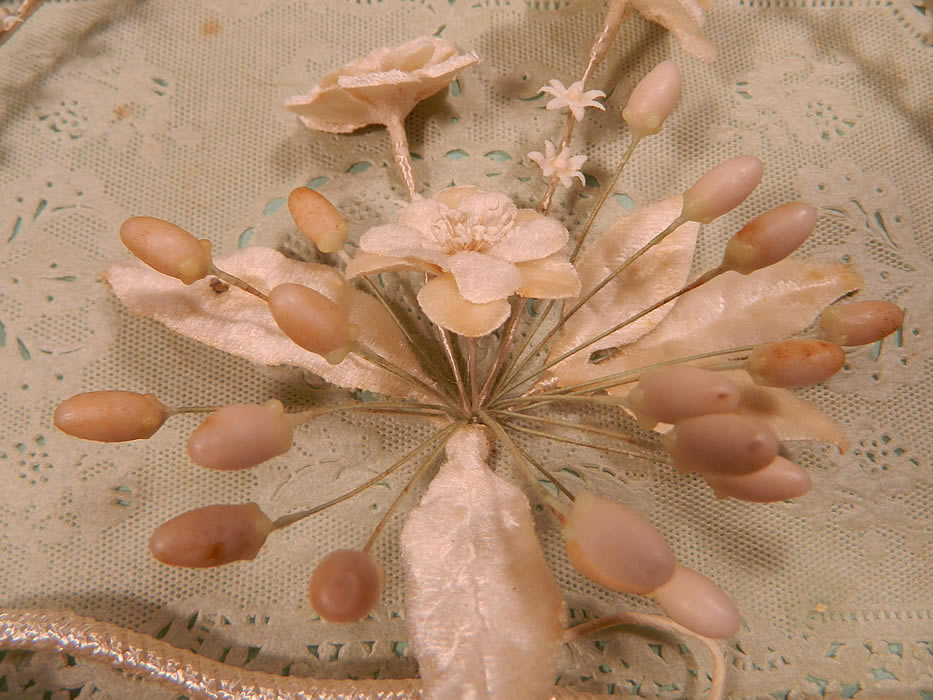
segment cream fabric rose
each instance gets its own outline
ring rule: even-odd
[[[371,124],[387,125],[402,121],[418,102],[445,88],[453,79],[456,73],[480,60],[475,53],[459,54],[452,42],[432,37],[421,37],[396,47],[378,49],[367,56],[326,75],[308,95],[291,98],[286,103],[286,107],[300,115],[302,122],[310,128],[331,133],[348,133]]]
[[[437,325],[464,336],[475,337],[490,333],[504,321],[510,312],[508,297],[512,295],[550,299],[574,296],[579,293],[580,285],[575,269],[566,259],[567,229],[557,221],[529,209],[519,209],[503,194],[483,191],[471,185],[444,190],[431,199],[417,199],[403,210],[397,224],[378,226],[366,232],[360,240],[361,252],[351,262],[346,271],[348,277],[391,270],[421,270],[433,276],[419,291],[418,301],[426,315]]]

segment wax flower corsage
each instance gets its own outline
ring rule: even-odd
[[[631,135],[628,151],[581,225],[569,229],[551,213],[556,187],[580,187],[585,156],[574,152],[574,126],[592,109],[605,109],[603,92],[586,88],[630,9],[629,3],[612,1],[581,78],[568,86],[555,78],[542,88],[550,110],[567,112],[561,136],[528,153],[546,182],[537,203],[516,202],[510,194],[464,183],[434,191],[419,188],[405,133],[404,118],[419,101],[441,90],[479,58],[433,36],[381,50],[325,76],[311,92],[286,104],[309,128],[343,134],[373,123],[387,127],[394,161],[408,198],[395,219],[371,228],[347,246],[350,225],[324,195],[300,186],[287,199],[295,224],[330,264],[308,263],[256,246],[214,261],[210,244],[168,222],[148,217],[129,218],[119,235],[138,260],[112,266],[106,280],[131,311],[154,318],[189,337],[264,365],[295,365],[337,386],[377,394],[377,400],[329,403],[296,412],[274,399],[264,404],[173,408],[151,394],[101,390],[68,398],[56,409],[55,424],[69,434],[93,441],[147,439],[176,413],[209,413],[187,442],[188,455],[201,468],[244,470],[289,453],[295,430],[325,414],[392,412],[429,425],[431,436],[369,480],[336,499],[272,518],[254,503],[214,504],[179,514],[156,529],[149,544],[155,558],[168,565],[206,568],[259,557],[268,537],[358,494],[405,467],[426,490],[407,515],[401,538],[411,639],[427,698],[549,698],[563,642],[629,620],[701,638],[714,655],[708,696],[722,697],[725,672],[717,641],[739,630],[740,611],[712,581],[682,564],[658,530],[629,505],[562,483],[557,469],[521,447],[529,441],[555,441],[701,475],[716,497],[768,503],[798,497],[812,486],[806,471],[778,453],[782,440],[822,440],[844,448],[846,439],[830,419],[794,395],[792,388],[821,382],[844,366],[847,346],[876,342],[901,326],[901,309],[881,301],[838,301],[861,286],[857,272],[844,264],[808,262],[789,257],[818,224],[815,208],[793,200],[749,219],[728,243],[717,266],[690,276],[698,229],[741,205],[762,179],[763,167],[757,157],[737,155],[702,175],[685,192],[640,207],[607,228],[595,226],[601,209],[637,145],[659,132],[678,101],[681,77],[678,65],[666,60],[638,81],[621,114]],[[374,559],[373,544],[392,515],[412,498],[405,487],[364,542],[340,542],[309,574],[310,604],[324,620],[348,623],[363,619],[379,601],[385,563]],[[567,556],[579,572],[608,589],[653,597],[665,616],[624,613],[568,628],[562,596],[539,546],[528,498],[548,510],[563,532]],[[715,49],[699,32],[703,11],[692,2],[634,2],[630,6],[673,31],[687,50],[709,60]],[[418,288],[415,313],[384,294],[377,275],[404,275]],[[567,420],[555,409],[584,405],[615,411],[612,428]],[[508,456],[520,483],[511,483],[489,467],[492,452]]]

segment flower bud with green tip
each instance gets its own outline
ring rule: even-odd
[[[287,204],[292,217],[300,231],[323,253],[334,253],[343,249],[347,237],[348,225],[346,220],[327,198],[316,191],[307,187],[297,187],[289,194]]]
[[[656,134],[660,131],[666,118],[671,114],[679,98],[681,86],[681,76],[679,67],[671,61],[663,61],[640,80],[633,90],[622,112],[623,118],[635,138]]]
[[[206,239],[198,240],[188,232],[173,224],[163,220],[151,217],[133,217],[126,220],[120,227],[120,238],[127,248],[143,262],[161,273],[179,279],[187,285],[205,277],[211,271],[211,243]]]

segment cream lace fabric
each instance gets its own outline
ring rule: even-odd
[[[130,215],[157,215],[213,240],[220,256],[256,243],[308,258],[283,203],[292,187],[311,182],[351,220],[351,238],[394,217],[403,194],[382,131],[337,136],[308,132],[281,106],[287,96],[306,92],[322,75],[376,48],[435,33],[484,58],[441,95],[422,103],[407,120],[417,176],[428,193],[459,183],[502,189],[528,205],[541,193],[538,167],[525,156],[557,135],[563,122],[534,95],[549,79],[577,80],[603,6],[590,0],[217,0],[138,2],[49,0],[0,51],[0,470],[0,608],[70,612],[124,628],[100,627],[101,640],[125,639],[161,654],[169,644],[207,658],[206,672],[234,678],[265,673],[298,678],[410,679],[418,670],[407,643],[396,517],[374,552],[387,566],[386,590],[371,619],[351,627],[325,624],[310,611],[305,590],[313,563],[333,548],[360,546],[393,493],[382,487],[275,536],[257,559],[213,570],[172,570],[153,561],[145,545],[154,526],[181,511],[211,503],[256,501],[273,517],[326,500],[373,476],[430,431],[417,419],[327,418],[299,431],[296,450],[254,470],[227,474],[193,467],[183,450],[197,417],[177,418],[148,442],[101,446],[66,438],[51,426],[53,406],[72,393],[107,388],[154,392],[175,405],[259,402],[273,396],[295,406],[307,405],[315,381],[288,370],[262,370],[126,314],[97,276],[109,261],[126,259],[115,230]],[[662,530],[682,562],[701,571],[731,594],[743,615],[744,629],[725,647],[732,698],[933,698],[933,477],[931,471],[933,252],[933,50],[929,7],[918,0],[823,2],[718,0],[703,31],[721,48],[716,63],[704,64],[682,52],[667,33],[635,16],[627,22],[592,86],[607,91],[609,107],[577,131],[589,187],[556,198],[555,211],[571,227],[579,222],[627,144],[617,112],[636,79],[666,57],[684,69],[684,97],[661,135],[642,147],[611,198],[602,226],[639,203],[678,193],[713,164],[742,152],[760,156],[767,170],[747,209],[759,212],[795,197],[819,206],[823,218],[803,253],[820,259],[851,261],[865,277],[865,296],[895,301],[908,312],[903,331],[878,346],[856,349],[840,376],[803,394],[841,422],[853,444],[847,455],[820,445],[790,445],[791,454],[813,474],[814,490],[803,499],[765,506],[714,500],[702,482],[592,451],[526,443],[572,484],[632,502]],[[174,698],[197,688],[157,686],[142,667],[95,659],[63,641],[87,620],[13,615],[0,618],[0,697]],[[702,696],[709,664],[702,646],[628,627],[566,646],[558,686],[582,692],[668,698]],[[565,559],[557,526],[541,511],[536,521],[575,623],[622,610],[653,611],[650,600],[601,590],[578,575]],[[745,214],[732,214],[701,232],[696,265],[710,265]],[[314,689],[312,681],[280,687]]]

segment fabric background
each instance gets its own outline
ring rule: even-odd
[[[490,0],[180,1],[50,0],[0,51],[0,470],[0,607],[69,610],[128,628],[235,666],[293,676],[405,678],[417,673],[407,645],[398,550],[398,517],[383,535],[375,553],[387,566],[387,588],[372,618],[356,626],[330,626],[315,618],[306,601],[307,579],[314,562],[330,549],[360,545],[393,495],[382,487],[273,538],[255,562],[202,571],[171,570],[152,561],[145,544],[155,525],[183,510],[211,503],[254,500],[274,516],[326,500],[384,468],[429,429],[407,419],[329,418],[302,430],[291,454],[245,473],[215,473],[190,465],[183,444],[198,418],[181,416],[145,443],[103,446],[66,438],[50,424],[55,405],[70,394],[104,388],[152,391],[177,406],[281,399],[291,406],[307,406],[315,383],[288,370],[260,370],[126,314],[97,275],[110,262],[128,257],[115,232],[127,215],[156,215],[212,240],[220,255],[247,245],[266,245],[309,257],[282,204],[291,188],[310,182],[344,211],[356,238],[369,226],[391,220],[405,191],[394,173],[383,130],[336,136],[308,132],[281,106],[287,96],[304,93],[326,72],[380,47],[435,33],[484,58],[449,89],[419,106],[407,121],[419,185],[430,193],[454,183],[498,188],[529,205],[542,190],[537,168],[525,155],[558,135],[563,121],[534,94],[548,79],[576,80],[601,19],[602,3],[579,0]],[[920,2],[860,0],[814,2],[719,0],[704,29],[721,51],[709,66],[683,53],[667,33],[636,16],[627,22],[593,86],[609,92],[609,109],[578,128],[575,151],[588,153],[589,188],[557,197],[555,211],[571,227],[580,221],[628,142],[617,112],[635,81],[661,59],[674,58],[683,68],[682,104],[662,133],[640,148],[604,213],[603,225],[640,203],[679,192],[715,163],[743,152],[761,157],[766,177],[745,208],[702,230],[696,269],[716,262],[724,240],[752,213],[800,197],[820,207],[823,217],[804,254],[854,263],[865,277],[865,296],[893,300],[908,311],[904,331],[877,346],[855,350],[845,370],[825,385],[800,392],[841,422],[854,445],[845,456],[821,445],[791,445],[791,454],[813,474],[814,491],[798,501],[764,506],[715,500],[701,482],[600,453],[528,444],[569,480],[632,503],[667,535],[679,559],[713,579],[735,598],[746,624],[726,649],[730,690],[735,698],[933,698],[933,484],[928,420],[933,406],[930,309],[933,304],[933,132],[931,19]],[[699,695],[706,657],[678,639],[625,630],[566,648],[559,684],[596,693],[669,698]],[[100,666],[51,653],[0,652],[0,695],[47,697],[176,697]],[[655,610],[649,600],[604,591],[580,578],[567,562],[554,521],[542,516],[537,524],[575,622],[625,609]]]

